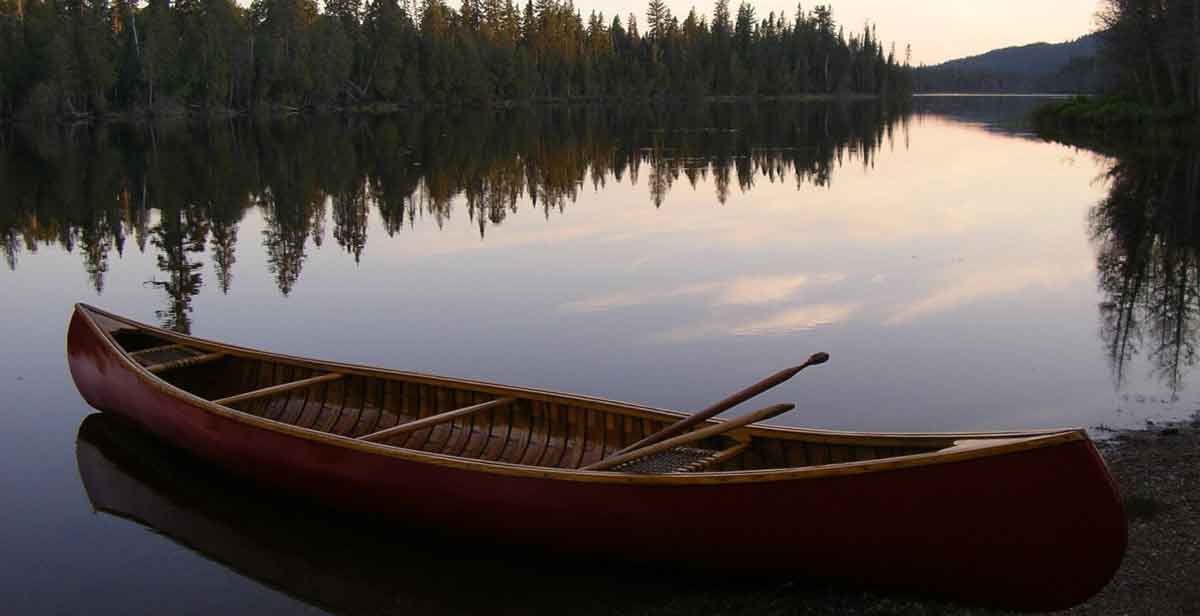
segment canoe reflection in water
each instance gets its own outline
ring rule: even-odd
[[[109,413],[86,416],[79,429],[76,452],[80,476],[92,506],[99,511],[131,520],[247,577],[311,605],[337,613],[465,614],[599,613],[663,602],[664,592],[685,595],[701,591],[697,583],[657,572],[624,569],[619,575],[603,562],[564,569],[561,561],[523,556],[521,546],[466,543],[422,529],[418,534],[393,522],[344,514],[227,473],[164,444],[129,421]]]

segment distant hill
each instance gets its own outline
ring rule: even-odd
[[[970,92],[1092,92],[1100,90],[1105,83],[1106,75],[1097,59],[1101,34],[1091,34],[1075,40],[1058,44],[1038,43],[995,50],[979,55],[949,61],[933,66],[922,66],[914,70],[914,89],[919,92],[965,91]]]

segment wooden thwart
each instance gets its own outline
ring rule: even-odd
[[[230,405],[249,400],[281,393],[322,383],[338,380],[345,376],[340,373],[329,373],[305,379],[283,383],[278,385],[263,388],[212,401],[221,405]]]
[[[395,435],[422,429],[450,421],[465,416],[485,411],[491,409],[499,408],[515,403],[515,398],[503,398],[479,404],[453,410],[402,424],[359,437],[358,440],[377,441]]]
[[[216,352],[157,364],[146,366],[146,370],[152,373],[157,374],[174,369],[204,364],[219,360],[227,355],[221,352]]]

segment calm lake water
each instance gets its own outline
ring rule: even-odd
[[[0,327],[0,391],[8,417],[2,484],[0,586],[11,610],[62,613],[366,610],[450,613],[499,604],[512,612],[559,608],[573,596],[615,595],[650,602],[660,589],[598,571],[566,575],[549,595],[514,590],[555,563],[514,563],[405,540],[402,524],[382,531],[214,473],[107,417],[90,417],[65,368],[64,337],[71,304],[79,301],[205,337],[294,354],[576,392],[679,409],[694,409],[821,350],[834,358],[762,398],[799,404],[780,423],[853,430],[954,431],[1075,425],[1125,427],[1187,415],[1200,406],[1196,375],[1199,157],[1182,152],[1098,153],[1039,140],[1021,122],[1034,98],[921,97],[904,110],[885,110],[875,103],[614,109],[584,108],[199,126],[0,130],[0,285],[8,304]]]

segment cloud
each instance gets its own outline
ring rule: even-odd
[[[708,293],[722,288],[722,283],[696,283],[665,290],[649,291],[629,290],[563,304],[561,309],[572,312],[593,312],[658,303],[681,297]]]
[[[724,324],[719,322],[710,322],[676,328],[667,331],[655,336],[655,340],[671,342],[684,342],[714,336],[751,336],[778,335],[806,331],[838,324],[847,320],[858,310],[859,306],[844,304],[816,304],[782,311],[761,319]]]
[[[907,323],[929,315],[952,309],[975,301],[1012,294],[1033,286],[1048,288],[1060,287],[1072,281],[1087,277],[1091,272],[1089,263],[1078,263],[1070,266],[1034,264],[988,271],[977,271],[955,278],[925,297],[903,307],[884,321],[884,325],[898,325]]]
[[[738,305],[754,305],[778,302],[788,299],[804,286],[814,283],[831,283],[844,280],[845,276],[841,274],[825,274],[814,277],[803,275],[775,276],[754,276],[738,278],[727,283],[720,298],[720,303]]]
[[[735,326],[731,333],[738,335],[762,335],[786,333],[809,330],[842,322],[846,320],[857,310],[857,306],[844,304],[819,304],[787,310],[763,319]]]
[[[802,288],[811,284],[830,284],[842,281],[847,277],[843,274],[832,273],[816,275],[801,274],[766,276],[744,276],[730,280],[688,284],[664,290],[628,290],[562,304],[561,309],[572,312],[592,312],[665,302],[682,297],[697,295],[713,295],[712,305],[752,306],[782,302],[792,297]]]

